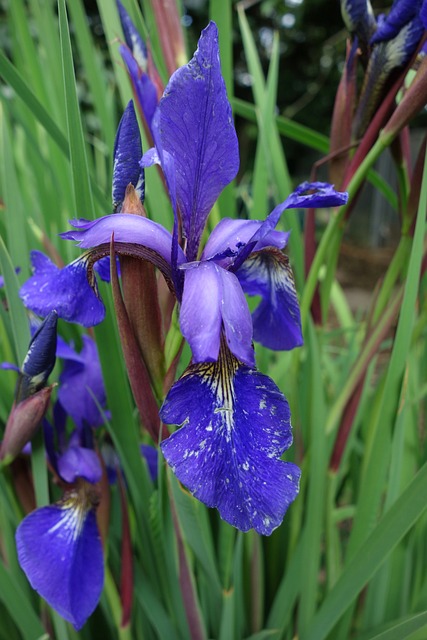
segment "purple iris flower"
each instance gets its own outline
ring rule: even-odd
[[[74,489],[66,492],[63,499],[58,503],[37,509],[26,517],[18,527],[16,537],[19,562],[33,588],[57,611],[77,629],[81,628],[98,603],[103,587],[104,568],[102,546],[96,522],[95,510],[99,499],[95,484],[101,480],[102,470],[100,462],[93,445],[92,428],[104,422],[98,407],[105,404],[105,392],[95,343],[89,337],[83,336],[83,349],[78,353],[62,340],[58,341],[56,355],[65,362],[60,378],[60,387],[53,411],[53,426],[45,419],[44,426],[46,450],[51,466],[65,483],[73,485]],[[66,434],[67,415],[72,417],[77,427],[68,438]],[[37,332],[32,340],[37,339]]]
[[[238,143],[220,66],[217,27],[211,22],[201,35],[196,53],[190,62],[173,74],[151,122],[155,147],[146,153],[140,163],[143,168],[159,162],[165,175],[175,219],[173,234],[144,216],[120,214],[106,216],[95,221],[73,220],[75,230],[62,234],[63,238],[77,241],[79,246],[89,250],[81,261],[76,261],[58,273],[39,268],[36,259],[34,275],[20,291],[28,307],[46,311],[54,304],[60,317],[85,324],[89,321],[100,322],[106,313],[96,291],[92,269],[93,262],[109,254],[113,232],[116,253],[148,260],[161,271],[180,304],[180,327],[192,350],[193,363],[169,392],[160,411],[164,423],[183,426],[161,444],[163,453],[177,476],[195,496],[211,507],[217,507],[222,518],[244,531],[252,528],[267,536],[280,524],[287,509],[298,493],[300,472],[297,466],[279,459],[292,442],[289,405],[273,381],[256,370],[252,339],[274,349],[291,349],[302,344],[300,313],[294,281],[287,257],[282,253],[290,234],[274,229],[287,208],[339,206],[347,201],[347,194],[339,193],[326,183],[306,183],[300,186],[263,221],[225,219],[215,228],[200,254],[200,243],[209,213],[223,188],[236,176],[239,165]],[[81,277],[85,268],[89,273],[84,293],[86,310],[80,298],[73,304],[71,291],[82,284]],[[251,317],[244,293],[260,296],[261,302]],[[182,248],[178,242],[178,225],[182,230],[185,241]]]
[[[81,481],[74,490],[67,493],[62,501],[56,504],[40,508],[29,514],[21,523],[16,532],[16,541],[19,562],[33,588],[64,618],[73,624],[78,631],[97,606],[102,591],[104,579],[104,564],[101,540],[96,522],[95,509],[97,498],[91,486]]]

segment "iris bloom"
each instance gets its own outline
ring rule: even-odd
[[[101,480],[102,470],[99,459],[93,448],[92,434],[88,420],[99,424],[99,410],[95,408],[94,396],[100,405],[106,400],[95,345],[89,338],[85,338],[82,352],[78,354],[62,340],[59,344],[56,354],[66,362],[60,378],[62,384],[53,411],[54,421],[53,427],[46,420],[44,426],[46,450],[50,464],[58,476],[68,487],[62,499],[55,504],[36,509],[21,522],[16,533],[16,539],[19,562],[33,588],[63,617],[77,629],[82,627],[97,605],[102,591],[104,578],[104,564],[101,540],[96,521],[96,508],[99,501],[99,494],[96,484]],[[77,426],[69,438],[65,435],[67,414],[74,418]],[[70,393],[67,384],[73,384],[74,394]]]
[[[288,403],[273,381],[256,370],[252,339],[274,349],[291,349],[302,344],[300,314],[293,276],[287,258],[283,253],[289,233],[274,230],[282,214],[288,208],[337,206],[345,203],[348,197],[324,183],[302,184],[263,221],[223,219],[214,230],[200,253],[200,244],[208,215],[223,188],[236,176],[239,165],[238,142],[220,68],[217,27],[211,22],[201,35],[196,53],[190,62],[173,74],[153,117],[152,130],[155,146],[144,155],[140,165],[144,168],[157,162],[161,165],[169,192],[175,219],[173,233],[146,217],[121,213],[106,216],[94,221],[73,220],[74,230],[61,235],[88,251],[83,257],[59,271],[38,254],[33,258],[34,274],[21,291],[25,304],[42,315],[54,305],[60,317],[86,325],[101,322],[106,311],[97,293],[92,264],[109,253],[112,234],[116,253],[150,261],[162,272],[180,304],[180,327],[192,350],[193,362],[178,382],[172,385],[159,414],[165,423],[182,426],[161,444],[163,454],[177,476],[195,496],[211,507],[217,507],[222,518],[244,531],[253,528],[259,533],[270,534],[280,523],[288,506],[298,493],[300,472],[297,466],[279,459],[292,442],[290,415]],[[251,317],[244,293],[260,296],[261,301]],[[178,227],[182,228],[183,242],[178,242]],[[84,287],[84,293],[73,296],[78,287]],[[122,187],[129,181],[121,174]]]

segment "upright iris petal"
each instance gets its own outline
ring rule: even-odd
[[[180,324],[183,335],[190,344],[195,362],[212,361],[218,359],[221,336],[224,331],[227,342],[231,351],[237,358],[250,365],[254,365],[254,358],[252,344],[252,323],[249,310],[243,292],[236,276],[212,262],[197,262],[186,265],[183,297],[180,316]]]
[[[27,516],[18,527],[16,534],[17,549],[19,562],[31,585],[60,615],[73,624],[76,629],[80,629],[94,610],[99,600],[103,588],[104,570],[102,547],[90,495],[79,492],[72,492],[60,503],[38,509]]]
[[[64,359],[64,367],[60,377],[60,386],[58,394],[58,399],[68,414],[72,417],[75,424],[81,428],[85,424],[94,427],[104,424],[104,417],[99,408],[104,406],[106,402],[106,397],[101,367],[95,342],[87,336],[83,336],[83,348],[79,354],[73,351]]]
[[[292,442],[289,406],[285,398],[270,378],[238,362],[224,347],[219,360],[214,363],[202,363],[190,366],[181,378],[171,389],[161,410],[161,416],[165,423],[174,423],[183,426],[160,444],[164,455],[179,480],[200,500],[210,507],[216,507],[223,519],[243,531],[253,528],[260,534],[268,535],[280,525],[288,507],[298,494],[300,469],[292,463],[280,461],[280,457]]]
[[[153,131],[155,143],[174,159],[177,202],[182,216],[184,234],[187,238],[187,257],[190,262],[196,258],[200,240],[208,214],[223,188],[236,176],[239,165],[238,144],[224,82],[220,69],[217,26],[211,22],[201,35],[196,52],[190,62],[172,75],[158,107],[158,128]],[[162,167],[166,174],[168,168]]]

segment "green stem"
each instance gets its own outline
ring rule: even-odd
[[[303,332],[306,326],[311,304],[316,288],[320,270],[322,266],[326,261],[327,255],[334,243],[335,235],[341,231],[341,227],[346,215],[348,205],[332,212],[332,216],[324,233],[318,247],[307,279],[302,298],[301,305],[301,315]],[[358,191],[366,177],[368,171],[386,147],[385,141],[379,138],[358,168],[355,173],[347,188],[350,203]]]
[[[31,464],[36,501],[37,507],[45,506],[49,504],[49,495],[48,474],[45,455],[44,441],[42,428],[40,428],[33,438],[32,443]]]
[[[131,629],[130,624],[123,627],[121,626],[122,610],[120,599],[115,582],[112,576],[110,568],[106,564],[105,571],[104,589],[107,598],[118,634],[119,640],[132,640]]]
[[[390,299],[390,295],[394,287],[398,277],[404,268],[409,254],[412,243],[412,239],[405,235],[400,238],[399,244],[388,268],[380,291],[377,299],[373,316],[373,324],[375,325]]]

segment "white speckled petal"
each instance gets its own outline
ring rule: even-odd
[[[200,500],[210,507],[216,507],[223,519],[244,532],[252,528],[261,534],[268,535],[280,525],[288,507],[298,494],[300,471],[293,463],[281,461],[280,457],[292,442],[289,406],[284,396],[270,378],[240,363],[227,351],[222,350],[220,360],[215,363],[205,363],[191,366],[169,392],[161,411],[163,422],[183,425],[160,445],[164,456],[179,480]]]

